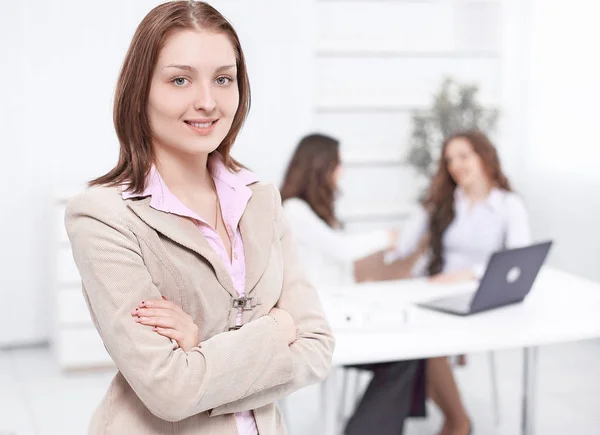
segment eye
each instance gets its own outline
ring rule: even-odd
[[[177,77],[171,80],[171,82],[175,84],[177,87],[181,87],[186,85],[188,81],[189,80],[183,77]]]
[[[233,78],[232,78],[228,76],[218,76],[215,81],[217,84],[222,86],[225,85],[229,84],[233,82]]]

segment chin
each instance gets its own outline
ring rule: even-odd
[[[455,182],[458,187],[462,187],[465,185],[464,181],[464,177],[456,177],[452,176],[453,181]]]
[[[209,140],[208,137],[206,141],[194,141],[185,146],[183,151],[187,154],[192,155],[197,155],[208,154],[216,150],[222,141],[222,139],[219,140],[215,139]]]
[[[463,175],[460,179],[460,181],[456,184],[458,184],[463,187],[468,187],[468,186],[473,184],[473,177],[472,177],[469,175]]]

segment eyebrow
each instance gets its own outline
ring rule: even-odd
[[[175,68],[187,71],[194,72],[198,72],[197,68],[194,67],[189,65],[177,64],[168,64],[170,65],[166,65],[163,69],[171,68]],[[222,72],[231,69],[236,68],[236,67],[235,63],[231,65],[225,65],[220,67],[216,69],[216,72]]]

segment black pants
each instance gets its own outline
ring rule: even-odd
[[[415,374],[419,363],[418,361],[400,361],[388,363],[360,365],[352,367],[373,372],[373,377],[353,415],[348,422],[344,432],[345,435],[399,435],[403,433],[405,419],[409,416],[411,412]]]

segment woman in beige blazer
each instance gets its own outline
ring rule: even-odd
[[[203,2],[176,1],[155,7],[143,20],[135,33],[120,74],[115,99],[114,122],[121,149],[116,168],[91,182],[91,187],[71,201],[64,218],[82,280],[84,294],[95,325],[119,371],[90,423],[90,434],[273,435],[286,433],[275,401],[300,388],[323,379],[329,371],[334,341],[316,293],[301,270],[277,189],[261,183],[230,156],[230,150],[249,110],[250,94],[244,58],[236,32],[221,14]]]

